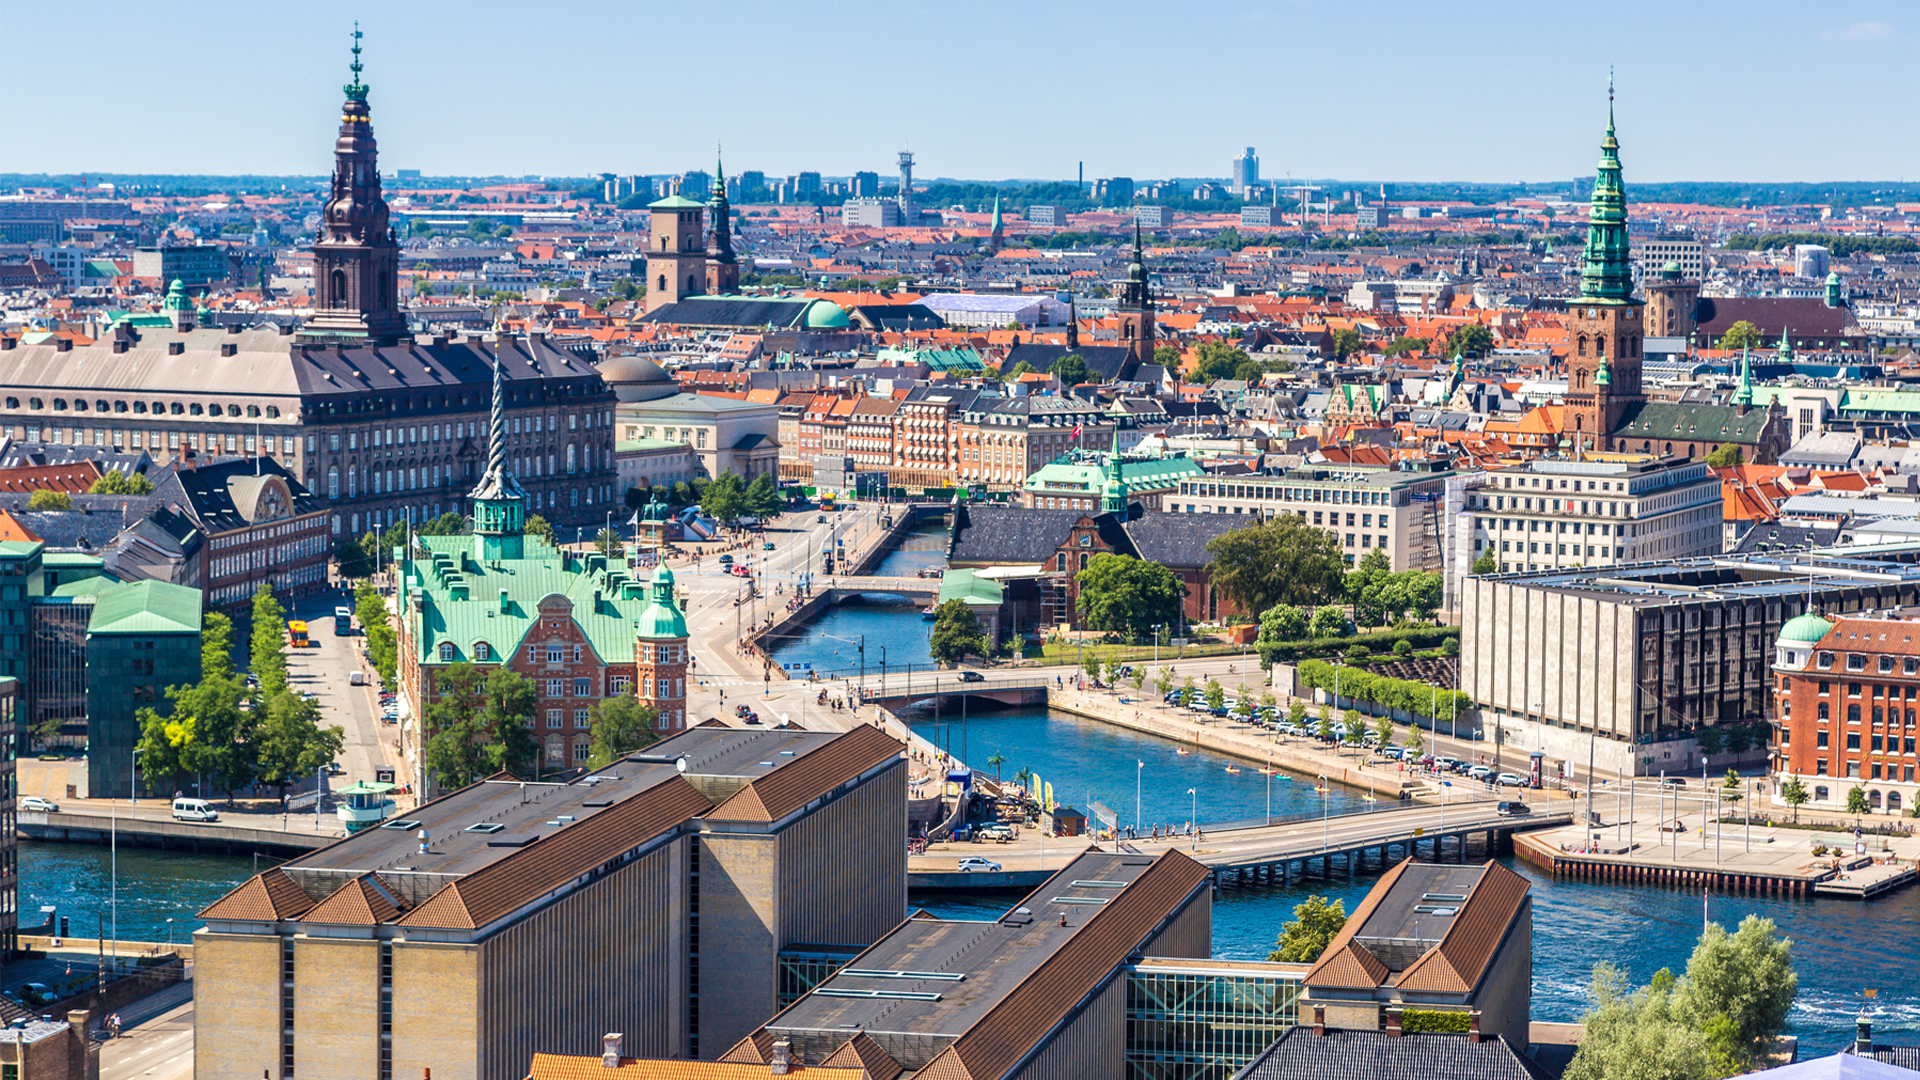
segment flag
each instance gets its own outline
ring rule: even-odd
[[[637,509],[630,518],[627,524],[636,527],[640,524],[639,513]]]
[[[1071,437],[1077,438],[1081,436],[1083,432],[1083,424],[1076,424],[1071,433]]]

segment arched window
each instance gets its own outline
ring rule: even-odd
[[[1606,356],[1605,346],[1606,342],[1604,336],[1596,336],[1593,342],[1594,348],[1594,356],[1602,358]]]
[[[1902,809],[1902,798],[1900,793],[1896,791],[1887,792],[1886,801],[1886,808],[1889,813],[1897,814]]]
[[[1584,335],[1580,335],[1577,341],[1577,355],[1584,357],[1588,355],[1588,338]]]
[[[1877,789],[1869,792],[1869,806],[1874,810],[1880,809],[1882,804],[1882,793]]]
[[[688,274],[686,281],[686,288],[689,293],[694,293],[699,291],[698,286],[698,280],[696,275]]]
[[[380,309],[385,309],[384,299],[388,292],[388,272],[383,269],[378,272],[377,279],[378,288],[374,300],[375,308]]]
[[[449,642],[442,642],[439,646],[439,659],[443,662],[448,662],[454,660],[454,646]]]
[[[667,280],[665,275],[659,275],[657,280],[656,291],[665,292],[667,289]]]
[[[358,491],[358,484],[357,479],[358,473],[357,469],[350,468],[347,474],[347,493],[349,498],[357,497]]]
[[[328,473],[328,498],[337,499],[340,493],[340,474],[337,466],[330,466]]]
[[[333,307],[338,308],[347,306],[347,278],[343,269],[336,268],[331,272],[332,292],[331,299]]]
[[[476,661],[490,661],[492,657],[490,645],[484,641],[480,641],[473,644],[473,656]]]
[[[1587,389],[1587,374],[1585,370],[1580,370],[1576,372],[1576,389],[1583,390]]]

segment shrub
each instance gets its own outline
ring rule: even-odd
[[[1402,639],[1395,642],[1392,648],[1394,655],[1403,657],[1411,655],[1414,651],[1414,647],[1410,640]]]
[[[1344,657],[1348,664],[1363,664],[1370,658],[1370,653],[1364,646],[1355,645],[1346,650]]]
[[[1366,702],[1384,709],[1437,717],[1451,716],[1453,710],[1466,711],[1472,708],[1472,700],[1468,695],[1449,689],[1436,689],[1422,682],[1392,678],[1348,667],[1338,672],[1340,696]],[[1337,675],[1333,665],[1321,660],[1307,660],[1299,663],[1297,669],[1300,682],[1305,687],[1332,690]]]
[[[1466,1012],[1406,1008],[1402,1010],[1401,1021],[1402,1030],[1407,1033],[1467,1033],[1470,1029],[1470,1015]]]
[[[1263,665],[1341,655],[1354,645],[1365,647],[1370,652],[1389,652],[1397,641],[1407,640],[1416,648],[1444,648],[1451,641],[1456,652],[1446,653],[1453,656],[1457,653],[1460,628],[1456,626],[1427,626],[1377,631],[1363,635],[1308,639],[1261,644],[1259,648]]]

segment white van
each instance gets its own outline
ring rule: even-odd
[[[218,814],[206,800],[186,797],[173,799],[172,808],[172,817],[177,820],[207,822],[218,821]]]
[[[350,672],[350,685],[359,686],[366,684],[366,677],[364,672],[359,670]]]

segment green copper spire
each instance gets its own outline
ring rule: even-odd
[[[1000,195],[996,193],[994,201],[991,223],[993,230],[998,231],[1002,228],[1003,223],[1001,209],[1001,200]]]
[[[1630,303],[1633,288],[1629,260],[1626,200],[1613,118],[1613,94],[1610,80],[1609,93],[1609,118],[1590,204],[1588,235],[1583,253],[1580,303]]]
[[[1751,368],[1749,350],[1743,346],[1741,364],[1737,389],[1731,402],[1737,406],[1750,406],[1753,402],[1753,390],[1751,376]]]
[[[1125,515],[1128,509],[1128,492],[1121,475],[1120,454],[1118,447],[1118,422],[1116,421],[1110,445],[1110,450],[1106,470],[1106,479],[1103,489],[1102,508],[1104,512]]]
[[[1777,362],[1783,364],[1789,364],[1793,362],[1794,353],[1790,341],[1788,329],[1783,327],[1783,332],[1777,347],[1776,354]]]
[[[526,505],[526,495],[513,475],[507,461],[504,377],[497,353],[493,361],[488,460],[485,473],[470,496],[473,501],[474,554],[481,562],[523,558]],[[502,351],[509,347],[504,339],[495,347]]]
[[[361,76],[363,65],[360,58],[362,50],[361,41],[363,35],[356,20],[352,34],[353,44],[351,50],[353,58],[350,64],[352,75],[352,82],[343,87],[344,94],[350,100],[365,101],[369,87],[362,83]]]

